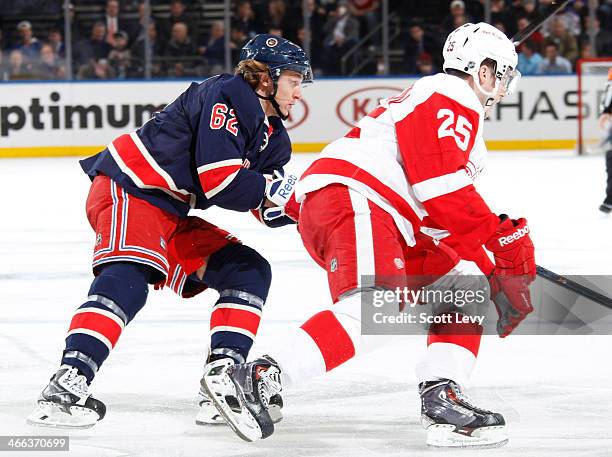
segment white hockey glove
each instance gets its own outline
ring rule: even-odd
[[[261,206],[262,212],[262,216],[265,221],[271,221],[285,216],[285,207],[292,197],[298,180],[297,176],[290,174],[284,176],[280,171],[275,170],[273,175],[269,179],[266,187],[265,196]]]

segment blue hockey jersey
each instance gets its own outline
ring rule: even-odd
[[[204,209],[213,206],[239,211],[246,211],[258,207],[264,197],[266,182],[264,175],[281,169],[290,160],[291,144],[286,130],[279,117],[266,117],[256,94],[242,77],[223,74],[208,79],[201,83],[193,83],[173,102],[134,132],[122,135],[114,140],[101,152],[80,162],[83,169],[92,179],[99,174],[107,175],[130,193],[180,217],[185,217],[191,208]]]

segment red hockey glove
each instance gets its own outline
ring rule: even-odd
[[[535,279],[536,268],[533,243],[529,236],[529,228],[525,219],[511,220],[505,215],[500,215],[500,224],[495,234],[485,243],[485,247],[494,254],[495,266],[489,277],[491,288],[491,298],[495,304],[499,317],[497,325],[497,331],[500,337],[507,337],[527,315],[533,311],[528,286]]]

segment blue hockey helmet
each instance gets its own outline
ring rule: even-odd
[[[275,83],[280,76],[282,70],[288,70],[293,71],[302,75],[304,83],[308,83],[313,82],[313,76],[312,71],[308,57],[302,48],[288,40],[271,34],[259,34],[254,37],[242,48],[240,56],[240,61],[252,59],[267,65],[270,71],[270,75]]]

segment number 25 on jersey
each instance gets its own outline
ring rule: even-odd
[[[466,151],[469,144],[473,126],[463,115],[458,115],[455,122],[455,113],[449,109],[443,109],[438,110],[437,118],[443,120],[438,130],[438,138],[450,137],[454,138],[457,145],[462,151]]]

